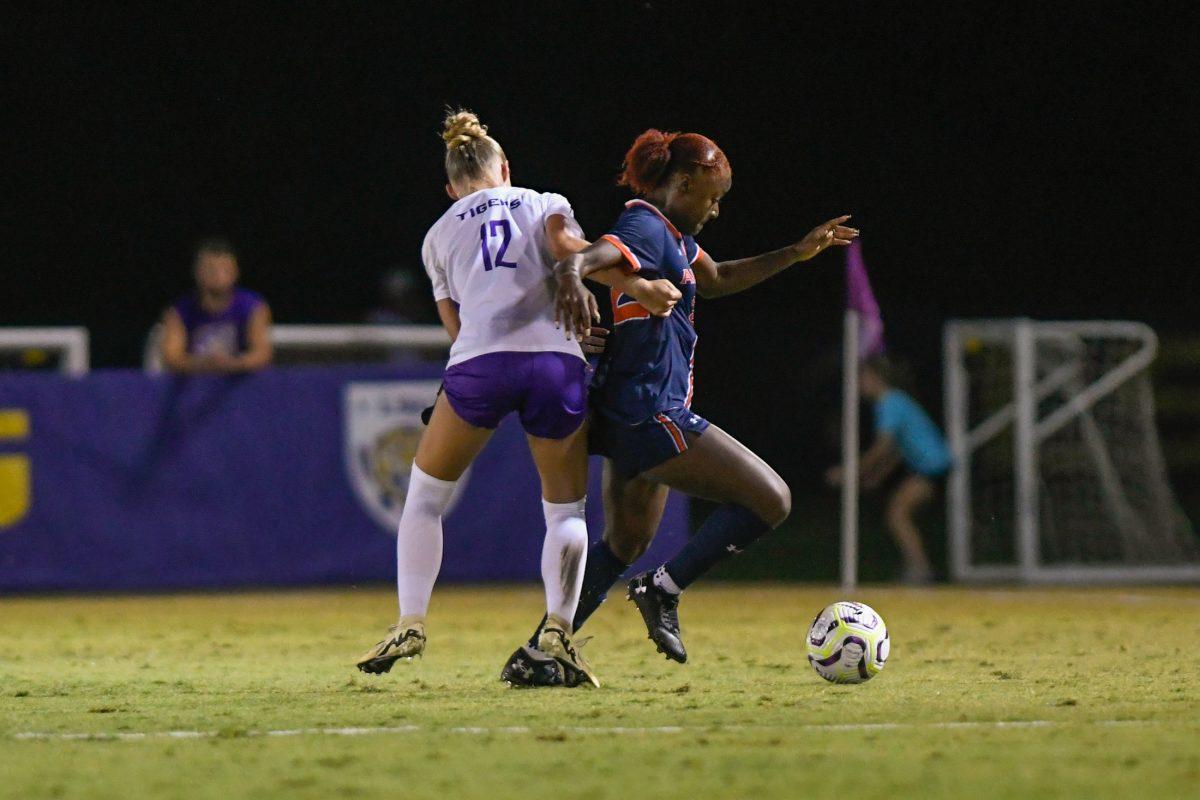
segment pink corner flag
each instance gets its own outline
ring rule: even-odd
[[[847,247],[846,261],[847,308],[859,313],[859,359],[883,354],[885,349],[883,339],[883,323],[879,306],[871,289],[863,258],[860,240],[856,240]]]

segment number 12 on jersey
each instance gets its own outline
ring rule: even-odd
[[[504,256],[512,238],[510,222],[506,218],[483,223],[480,227],[481,249],[485,271],[490,271],[495,267],[517,268],[518,263],[505,261]],[[489,239],[501,238],[499,230],[502,234],[502,239],[493,259],[489,251]]]

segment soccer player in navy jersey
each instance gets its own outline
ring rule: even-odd
[[[789,486],[768,464],[723,430],[691,411],[696,334],[693,325],[696,294],[708,299],[743,291],[832,246],[848,245],[858,234],[843,215],[819,225],[795,244],[754,257],[717,263],[693,239],[719,213],[721,201],[731,186],[731,167],[723,151],[707,137],[693,133],[665,133],[651,128],[638,137],[628,152],[620,182],[636,194],[609,232],[594,243],[556,263],[557,317],[571,335],[583,334],[592,321],[592,310],[581,299],[581,280],[595,272],[619,266],[642,277],[669,279],[683,295],[667,317],[655,317],[631,298],[613,291],[614,328],[592,384],[592,449],[607,457],[604,496],[606,523],[604,538],[589,549],[583,587],[573,624],[576,631],[603,600],[609,588],[647,548],[658,527],[670,487],[720,504],[675,556],[655,570],[632,577],[627,594],[640,610],[651,639],[667,657],[683,663],[687,656],[681,639],[677,609],[680,593],[721,560],[744,549],[763,534],[782,523],[791,510]]]

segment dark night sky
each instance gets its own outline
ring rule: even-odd
[[[736,5],[696,13],[685,3],[497,4],[448,2],[419,13],[403,4],[321,4],[280,15],[72,7],[7,14],[4,248],[0,324],[86,324],[98,366],[136,365],[143,335],[166,302],[187,287],[189,247],[202,234],[225,231],[241,248],[244,283],[267,294],[280,322],[356,322],[373,300],[379,274],[391,264],[418,265],[420,238],[445,207],[438,124],[444,103],[464,104],[477,111],[510,155],[516,182],[566,193],[588,233],[595,235],[614,219],[625,194],[612,184],[627,143],[646,126],[701,131],[722,144],[734,166],[734,190],[701,241],[718,259],[783,246],[829,216],[854,213],[894,351],[909,356],[937,399],[940,325],[951,316],[1135,318],[1165,329],[1195,329],[1197,238],[1197,80],[1194,29],[1134,3],[1119,17],[1047,3],[1034,12],[966,3],[943,8],[879,3]],[[752,395],[784,401],[815,355],[836,344],[842,298],[841,258],[824,256],[742,296],[699,305],[698,407],[720,421]]]

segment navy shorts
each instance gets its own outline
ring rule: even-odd
[[[627,477],[636,476],[687,450],[688,445],[685,433],[703,434],[711,423],[686,408],[677,408],[660,412],[650,419],[636,425],[627,425],[606,417],[601,413],[593,414],[589,436],[589,452],[609,458],[618,472]]]
[[[587,413],[588,364],[580,357],[558,352],[543,351],[539,352],[500,352],[481,355],[448,367],[443,378],[444,392],[455,413],[470,425],[494,430],[508,413],[517,412],[526,432],[538,438],[563,439],[579,429]]]

